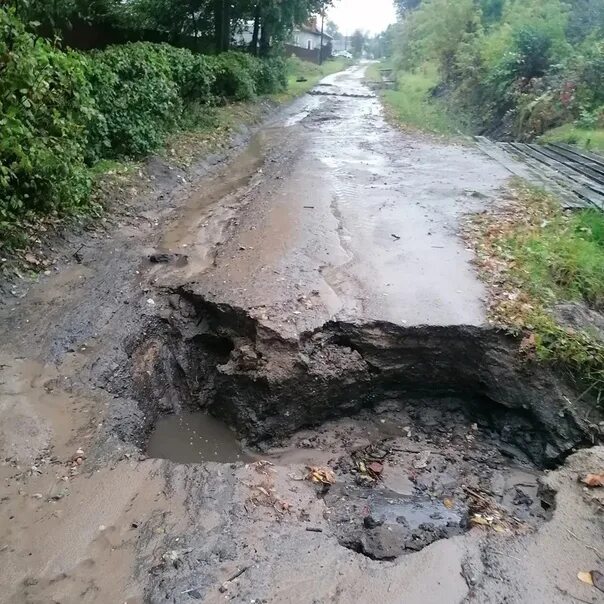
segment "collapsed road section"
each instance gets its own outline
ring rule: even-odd
[[[604,463],[598,414],[591,397],[563,374],[519,352],[519,341],[487,325],[484,290],[471,263],[472,253],[458,236],[461,215],[483,210],[500,197],[508,172],[475,150],[397,131],[385,123],[378,101],[362,86],[363,66],[329,78],[333,95],[312,95],[273,120],[236,159],[172,192],[174,180],[155,181],[160,197],[146,200],[120,228],[93,239],[83,234],[38,282],[18,290],[1,309],[7,349],[0,360],[0,443],[3,490],[0,529],[0,591],[7,602],[247,602],[307,604],[318,602],[417,603],[568,601],[570,593],[592,602],[596,587],[578,584],[577,573],[599,568],[602,541],[597,491],[579,481]]]
[[[461,326],[408,328],[381,322],[362,324],[331,322],[296,339],[286,338],[257,322],[241,309],[206,301],[182,290],[168,297],[168,318],[149,324],[143,337],[129,343],[130,370],[118,384],[133,384],[145,420],[130,428],[137,443],[141,443],[161,414],[203,409],[233,427],[241,437],[254,444],[287,436],[295,431],[337,417],[349,415],[387,399],[404,401],[419,396],[454,395],[465,400],[476,416],[489,417],[493,426],[500,429],[506,440],[523,451],[539,466],[553,465],[579,445],[592,443],[596,435],[582,417],[582,410],[569,402],[577,397],[572,388],[546,366],[519,357],[517,340],[494,329]],[[585,398],[586,408],[593,403]]]

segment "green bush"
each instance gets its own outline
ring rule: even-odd
[[[185,103],[192,102],[203,102],[208,103],[212,102],[212,91],[215,81],[212,58],[204,55],[194,53],[186,49],[174,47],[163,43],[158,49],[168,62],[172,78],[177,85],[180,96]]]
[[[90,166],[98,160],[142,156],[154,150],[164,142],[166,135],[180,127],[196,127],[196,120],[205,119],[209,105],[230,100],[241,101],[281,90],[286,86],[285,62],[279,59],[262,60],[236,51],[210,57],[164,44],[136,43],[114,46],[87,54],[61,50],[28,32],[12,11],[0,9],[0,231],[3,239],[15,232],[20,219],[34,215],[77,210],[86,206],[91,188]]]
[[[257,68],[257,64],[253,57],[239,52],[231,51],[214,57],[212,63],[212,68],[215,78],[214,86],[212,91],[214,95],[218,100],[223,102],[229,99],[240,101],[250,100],[254,98],[256,94],[255,80],[252,71]]]
[[[89,132],[103,133],[104,126],[102,117],[96,109],[89,84],[86,78],[86,64],[80,54],[60,52],[49,44],[28,34],[12,12],[0,11],[0,228],[7,229],[17,218],[34,212],[45,213],[76,208],[86,203],[90,188],[90,180],[85,163]]]
[[[262,60],[260,69],[256,74],[256,88],[258,94],[272,94],[284,91],[287,87],[287,65],[285,60],[279,57]]]
[[[160,46],[147,43],[136,43],[114,47],[90,55],[91,65],[89,75],[96,104],[107,121],[107,142],[104,157],[113,158],[143,155],[157,148],[163,141],[167,133],[175,129],[181,116],[183,103],[168,60]]]

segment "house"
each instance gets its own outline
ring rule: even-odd
[[[322,43],[324,47],[328,46],[333,39],[330,35],[325,32],[321,33],[320,26],[317,26],[317,19],[313,18],[306,24],[295,28],[292,35],[290,44],[308,50],[316,50],[320,48]]]
[[[284,44],[286,56],[294,55],[304,60],[316,63],[320,63],[332,55],[332,48],[333,38],[325,32],[321,33],[320,25],[317,25],[317,19],[313,18],[307,23],[303,25],[295,27],[288,41]],[[247,21],[240,25],[238,29],[234,32],[233,41],[236,46],[244,47],[248,47],[252,40],[252,36],[254,21]]]
[[[292,33],[289,42],[285,44],[285,50],[288,55],[295,55],[301,59],[317,63],[321,62],[332,55],[332,44],[333,38],[325,32],[321,33],[321,29],[315,17],[305,24],[295,28]]]

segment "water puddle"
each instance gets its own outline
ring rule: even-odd
[[[226,425],[209,415],[199,412],[194,412],[177,415],[165,416],[159,419],[149,439],[147,447],[147,455],[154,458],[168,459],[176,463],[200,463],[208,461],[227,463],[252,461],[255,459],[250,452],[245,450],[234,434]]]

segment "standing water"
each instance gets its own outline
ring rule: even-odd
[[[234,433],[224,424],[206,413],[195,412],[167,416],[160,418],[149,438],[147,449],[147,453],[150,457],[168,459],[177,463],[199,463],[207,461],[226,463],[241,461],[250,461],[254,458],[244,449]]]

